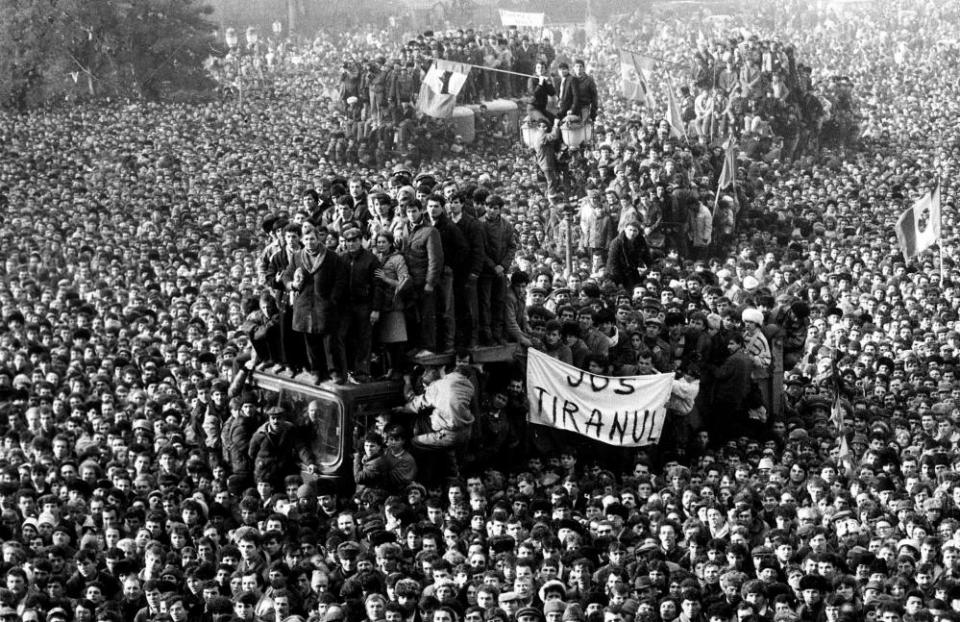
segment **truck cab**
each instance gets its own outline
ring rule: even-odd
[[[352,484],[351,457],[356,430],[370,428],[376,415],[403,405],[403,383],[399,381],[380,381],[357,385],[342,385],[326,382],[321,385],[267,372],[253,372],[250,382],[259,395],[260,403],[269,406],[279,405],[285,409],[293,422],[311,422],[315,431],[310,447],[314,460],[314,473],[302,472],[304,482],[319,478],[334,481],[340,491]]]
[[[352,459],[355,443],[374,425],[376,416],[404,405],[404,382],[399,380],[378,381],[362,384],[338,384],[328,381],[317,385],[309,374],[302,374],[294,378],[265,371],[254,371],[248,379],[248,385],[258,393],[260,404],[267,408],[280,405],[285,410],[293,423],[310,431],[312,438],[307,442],[312,456],[313,472],[303,471],[301,475],[305,483],[318,478],[334,481],[339,491],[349,494],[353,484]],[[520,350],[517,344],[474,349],[471,353],[473,363],[495,373],[507,373],[503,366],[511,367],[516,364]],[[452,354],[441,354],[415,360],[417,364],[424,366],[444,366],[454,363]]]

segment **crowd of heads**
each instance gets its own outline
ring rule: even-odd
[[[595,146],[582,150],[569,182],[610,219],[632,208],[653,253],[639,285],[629,290],[606,277],[599,244],[566,226],[562,207],[547,197],[530,153],[505,136],[481,136],[475,145],[438,144],[442,123],[422,132],[411,104],[400,119],[373,118],[338,92],[342,62],[382,55],[387,36],[319,35],[314,42],[286,48],[273,70],[237,97],[210,104],[86,103],[0,118],[0,245],[5,255],[0,283],[0,409],[3,413],[0,531],[4,576],[0,620],[263,620],[487,622],[586,622],[772,620],[953,620],[960,610],[960,483],[955,452],[960,436],[956,192],[950,181],[958,166],[955,6],[933,1],[916,14],[886,1],[854,13],[822,14],[790,2],[775,2],[731,18],[750,35],[692,16],[638,12],[577,40],[556,42],[556,57],[583,58],[602,91]],[[450,181],[473,210],[497,206],[516,230],[518,250],[511,272],[533,282],[525,294],[570,306],[571,317],[532,323],[539,341],[556,332],[573,343],[594,323],[665,343],[691,329],[725,331],[735,350],[761,317],[786,309],[805,322],[800,346],[785,366],[782,406],[747,434],[716,443],[707,425],[723,416],[701,400],[686,443],[667,453],[649,447],[617,458],[580,443],[542,454],[523,424],[525,401],[521,378],[479,395],[479,414],[504,413],[517,429],[489,428],[513,453],[498,469],[475,458],[460,479],[356,496],[290,476],[281,489],[230,490],[231,466],[200,448],[187,426],[197,408],[215,400],[231,412],[253,408],[245,396],[226,396],[251,338],[242,325],[263,288],[257,267],[265,220],[284,211],[292,222],[308,200],[349,198],[351,178],[395,209],[405,185],[393,182],[399,169],[429,172],[441,190]],[[859,113],[859,135],[830,145],[800,144],[792,155],[775,141],[754,140],[739,155],[735,190],[714,203],[724,147],[669,137],[662,105],[655,112],[618,97],[619,50],[626,46],[668,61],[675,84],[697,89],[697,53],[719,59],[729,37],[790,45],[809,68],[810,92],[857,100],[843,114]],[[893,231],[898,214],[939,181],[944,213],[939,251],[905,262]],[[680,189],[712,211],[736,213],[698,258],[677,234],[663,206]],[[598,373],[625,373],[613,359],[590,352],[579,363]],[[363,155],[360,140],[383,129],[383,152]],[[573,272],[563,274],[566,235],[575,235]],[[495,83],[495,94],[515,95],[515,83]],[[406,131],[398,149],[385,141]]]

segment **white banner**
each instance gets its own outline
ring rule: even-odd
[[[611,377],[595,375],[559,361],[531,348],[528,352],[527,372],[528,422],[573,432],[594,440],[616,446],[635,447],[655,444],[659,441],[666,415],[666,403],[671,393],[674,375],[670,374],[618,377]]]
[[[545,21],[545,13],[541,13],[512,11],[500,9],[499,11],[501,20],[503,26],[532,27],[540,28],[544,27]]]

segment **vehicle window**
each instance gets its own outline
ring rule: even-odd
[[[354,403],[353,413],[355,438],[362,439],[367,432],[375,430],[380,431],[381,425],[378,425],[377,416],[385,415],[385,420],[389,419],[391,411],[394,407],[402,405],[402,400],[395,396],[385,396],[367,397]]]
[[[343,416],[339,402],[323,397],[317,397],[307,393],[284,387],[278,391],[261,389],[262,395],[261,404],[278,404],[286,411],[288,420],[298,427],[298,440],[312,456],[312,462],[322,469],[338,466],[342,458]]]
[[[322,399],[304,399],[298,401],[292,406],[291,411],[299,413],[300,420],[308,424],[311,431],[314,435],[310,447],[311,451],[316,458],[317,465],[323,467],[337,466],[341,457],[341,442],[342,430],[340,408],[337,403]]]

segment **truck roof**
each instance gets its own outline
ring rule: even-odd
[[[282,390],[294,391],[314,395],[334,395],[346,401],[389,395],[402,395],[402,381],[391,380],[377,381],[361,384],[337,384],[330,381],[326,381],[318,385],[313,376],[308,373],[302,373],[294,378],[286,375],[280,375],[264,371],[255,371],[252,377],[254,384],[261,389],[278,392]]]
[[[499,345],[486,347],[478,347],[470,349],[473,361],[475,364],[508,362],[515,360],[521,352],[521,347],[519,343],[508,343]],[[413,358],[414,362],[424,365],[446,365],[454,362],[455,353],[440,353],[429,356]]]

